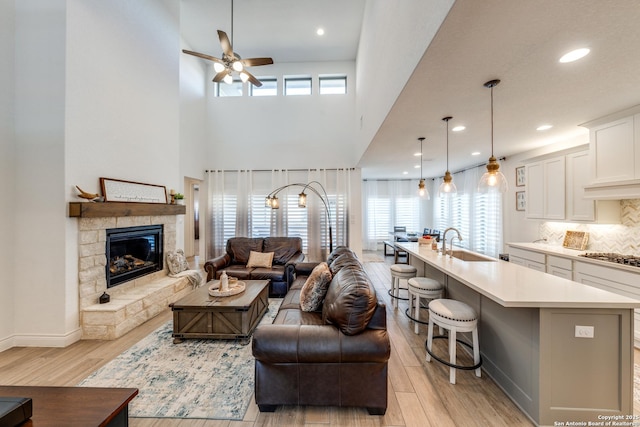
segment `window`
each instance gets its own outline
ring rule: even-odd
[[[347,80],[346,76],[319,76],[319,92],[321,95],[328,94],[346,94],[347,88]]]
[[[249,84],[249,96],[277,96],[277,78],[273,77],[258,77],[258,79],[263,85],[259,87],[252,85],[254,84]]]
[[[284,96],[299,95],[311,95],[312,80],[310,76],[303,77],[284,77]]]
[[[476,191],[477,185],[484,168],[471,169],[455,175],[454,179],[458,188],[458,194],[447,197],[436,197],[434,201],[434,224],[442,234],[447,227],[454,227],[459,230],[464,240],[455,243],[464,248],[491,256],[497,257],[502,245],[502,195],[498,193],[487,193],[483,194]],[[453,236],[450,232],[448,237]]]
[[[232,83],[233,84],[229,84],[222,82],[216,84],[216,96],[221,97],[228,97],[243,96],[243,82],[238,79],[234,79]]]

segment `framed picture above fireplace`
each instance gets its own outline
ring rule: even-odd
[[[160,203],[167,204],[167,199],[166,188],[165,186],[108,178],[100,177],[100,183],[105,202],[126,202],[149,203]]]

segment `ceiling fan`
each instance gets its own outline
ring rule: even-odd
[[[259,88],[263,84],[245,68],[248,67],[274,64],[272,58],[268,57],[242,59],[239,54],[233,51],[232,44],[225,32],[221,30],[217,30],[218,35],[222,49],[222,58],[219,58],[205,54],[183,49],[182,52],[188,54],[212,61],[214,62],[214,69],[217,74],[213,77],[213,82],[218,82],[223,81],[229,84],[233,83],[233,71],[237,72],[243,82],[248,81]],[[231,40],[233,40],[233,0],[231,1]]]

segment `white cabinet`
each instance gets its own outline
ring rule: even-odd
[[[572,262],[570,259],[551,255],[547,255],[546,260],[546,272],[550,274],[570,280],[572,280]]]
[[[542,272],[546,272],[546,267],[545,260],[546,256],[542,253],[533,251],[529,251],[521,248],[509,247],[509,261],[515,264],[524,266]]]
[[[581,125],[588,128],[590,132],[590,142],[591,170],[590,183],[586,188],[585,196],[599,200],[613,200],[632,199],[640,197],[640,105],[631,108]]]
[[[636,160],[636,152],[639,148],[640,141],[636,141],[634,134],[634,122],[638,125],[639,115],[635,114],[590,128],[590,150],[592,154],[592,183],[604,183],[608,182],[632,180],[640,177],[640,165]]]
[[[534,219],[565,220],[565,156],[560,156],[532,163],[526,165],[526,217]]]
[[[591,165],[590,152],[585,150],[566,155],[566,168],[567,220],[572,221],[584,221],[606,223],[620,223],[620,205],[619,201],[613,200],[596,200],[585,198],[585,186],[590,183],[591,175],[590,167]]]

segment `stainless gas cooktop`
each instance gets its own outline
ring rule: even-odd
[[[637,267],[640,267],[640,257],[632,255],[624,255],[616,253],[607,253],[594,252],[578,255],[587,258],[610,262]]]

